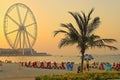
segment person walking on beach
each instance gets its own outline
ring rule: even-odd
[[[81,72],[80,71],[80,63],[77,68],[77,73]]]
[[[86,60],[86,65],[88,72],[89,70],[89,60]]]

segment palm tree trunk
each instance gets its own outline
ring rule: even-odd
[[[83,70],[84,62],[84,53],[82,53],[81,65],[81,69],[80,69],[83,74]]]
[[[83,49],[81,50],[82,56],[81,63],[81,67],[80,72],[84,73],[83,72],[84,62],[84,57],[85,49]]]

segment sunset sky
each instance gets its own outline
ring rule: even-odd
[[[94,33],[99,35],[103,38],[113,38],[117,40],[118,42],[112,45],[116,46],[119,50],[115,51],[111,51],[108,49],[107,48],[103,49],[98,49],[98,48],[87,50],[86,54],[87,53],[94,54],[107,54],[112,53],[110,54],[119,53],[120,55],[120,0],[1,0],[0,3],[0,48],[10,48],[5,38],[3,28],[4,28],[3,24],[4,18],[4,16],[8,8],[12,5],[16,3],[22,3],[26,5],[31,9],[35,16],[37,23],[38,33],[36,42],[34,46],[32,47],[37,51],[42,52],[46,52],[55,55],[78,55],[79,53],[79,49],[76,48],[76,46],[70,46],[59,49],[58,46],[58,44],[61,38],[61,35],[57,36],[54,39],[53,32],[54,31],[60,29],[60,23],[67,23],[71,22],[75,25],[76,25],[73,18],[69,13],[68,15],[68,11],[76,12],[80,12],[83,11],[87,14],[91,9],[91,8],[95,8],[94,13],[93,11],[92,18],[96,17],[94,16],[99,16],[101,21],[101,23],[99,27]]]

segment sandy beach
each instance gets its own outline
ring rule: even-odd
[[[35,76],[44,75],[60,74],[71,73],[69,72],[76,73],[77,72],[77,68],[75,67],[77,67],[75,64],[73,71],[62,70],[58,69],[48,69],[34,68],[20,67],[18,63],[3,63],[2,70],[1,72],[0,70],[0,80],[34,80],[35,78]]]
[[[35,80],[36,75],[37,76],[44,75],[60,75],[68,73],[77,73],[77,70],[78,64],[74,64],[73,69],[71,72],[70,70],[68,71],[66,66],[66,69],[45,69],[34,67],[30,67],[22,66],[24,67],[20,66],[20,63],[3,63],[1,68],[1,65],[0,68],[0,80]],[[90,68],[90,69],[90,73],[91,71],[94,72],[106,72],[106,69],[100,70],[97,68]],[[84,72],[89,72],[89,71],[85,70]]]

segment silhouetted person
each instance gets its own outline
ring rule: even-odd
[[[79,64],[77,69],[77,73],[80,73],[80,64]]]

